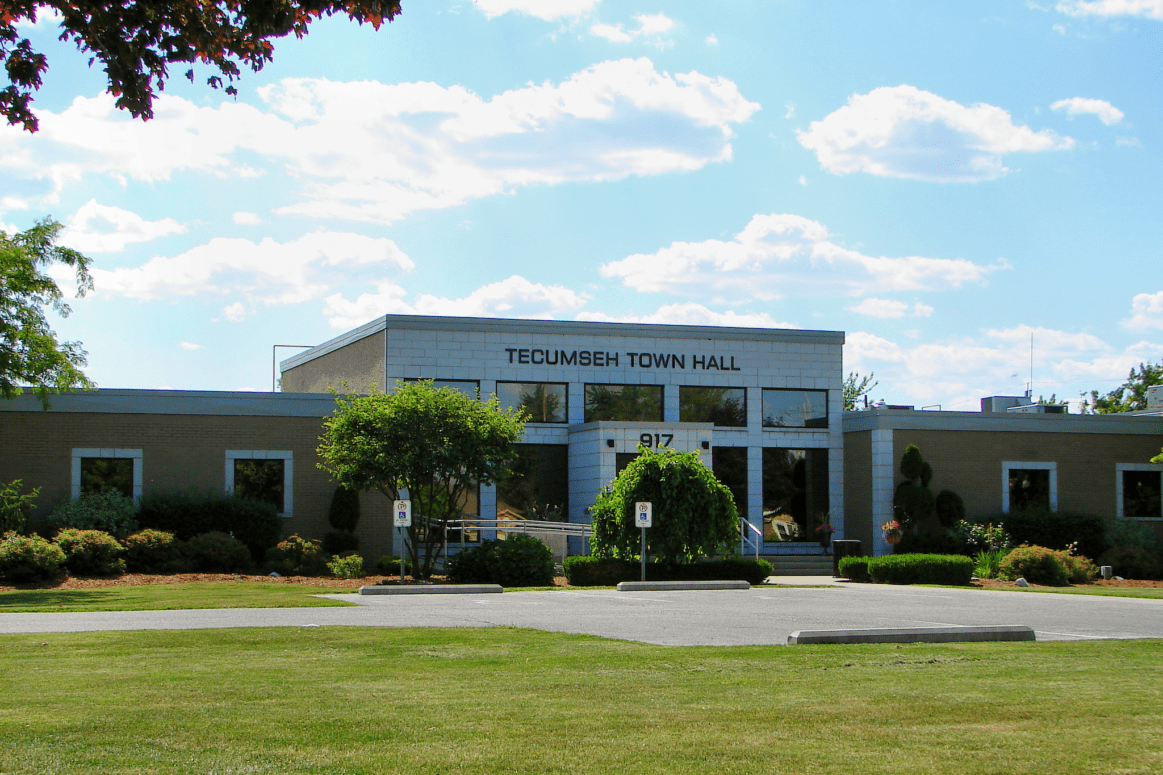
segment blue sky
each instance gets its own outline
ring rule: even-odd
[[[101,72],[57,36],[51,19],[22,28],[49,57],[50,68],[36,101],[41,132],[0,127],[0,227],[11,233],[48,214],[67,225],[63,241],[92,257],[97,292],[75,301],[71,317],[54,321],[62,338],[84,342],[92,379],[105,388],[270,389],[272,344],[315,345],[384,313],[458,315],[790,327],[846,331],[845,369],[876,374],[875,400],[975,411],[980,396],[1021,393],[1033,370],[1034,394],[1074,399],[1085,389],[1111,390],[1140,362],[1163,359],[1163,184],[1163,0],[825,3],[733,0],[729,3],[598,0],[404,0],[402,16],[377,32],[337,18],[317,22],[303,40],[279,40],[272,65],[239,81],[237,100],[176,74],[145,124],[114,109]]]

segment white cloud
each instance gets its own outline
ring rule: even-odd
[[[633,315],[617,316],[596,312],[587,312],[579,314],[576,319],[581,320],[607,322],[629,322],[633,323],[768,328],[801,328],[798,325],[777,321],[766,313],[749,313],[741,314],[730,311],[723,313],[715,312],[700,304],[687,302],[665,305],[652,314],[637,316]]]
[[[1132,136],[1121,136],[1116,138],[1116,145],[1122,147],[1143,147],[1143,143],[1136,137]]]
[[[637,29],[629,30],[624,30],[622,24],[595,24],[590,27],[591,34],[616,43],[629,43],[640,38],[653,44],[663,48],[674,43],[670,40],[663,37],[676,26],[674,20],[662,14],[641,14],[634,17],[639,25]],[[706,41],[718,43],[712,34]]]
[[[882,299],[871,297],[863,300],[858,304],[845,308],[849,311],[881,319],[887,319],[900,318],[911,313],[908,304],[902,301]],[[917,302],[912,308],[911,315],[921,317],[928,317],[935,311],[933,307]]]
[[[1051,110],[1065,110],[1072,117],[1079,115],[1092,114],[1098,117],[1101,122],[1109,126],[1121,122],[1125,114],[1110,103],[1103,100],[1076,97],[1057,101],[1051,105]]]
[[[259,225],[263,223],[262,218],[254,212],[238,211],[233,214],[232,219],[235,224],[240,225]]]
[[[391,240],[372,238],[356,234],[319,231],[282,244],[267,237],[258,243],[243,239],[216,238],[173,258],[155,257],[139,267],[108,270],[95,268],[91,270],[97,291],[147,300],[176,297],[217,295],[236,298],[222,310],[227,319],[236,322],[248,315],[256,305],[293,304],[324,296],[335,285],[346,280],[345,270],[358,272],[373,269],[381,274],[386,267],[405,272],[413,269],[413,262]]]
[[[67,227],[61,234],[60,243],[84,253],[120,252],[129,244],[148,241],[171,234],[185,233],[187,228],[171,218],[147,221],[135,213],[115,207],[99,205],[95,199],[89,199],[68,221]]]
[[[786,119],[790,119],[795,117],[796,111],[797,106],[793,102],[789,102],[785,104],[786,111],[784,117]]]
[[[716,35],[710,33],[705,39],[706,45],[714,46],[719,44],[719,41]]]
[[[1074,16],[1097,16],[1102,17],[1125,16],[1135,16],[1159,20],[1163,20],[1163,0],[1061,0],[1056,6],[1058,11]]]
[[[509,12],[516,12],[534,16],[547,21],[565,17],[578,17],[589,13],[600,0],[473,0],[473,3],[485,13],[487,18],[491,19]]]
[[[808,180],[805,175],[801,175],[798,179],[799,185],[804,186],[810,185]]]
[[[40,110],[41,129],[34,138],[12,127],[0,127],[0,170],[29,179],[51,179],[56,191],[87,174],[105,174],[120,180],[156,181],[186,170],[233,176],[256,158],[286,171],[300,183],[278,214],[389,223],[420,209],[442,208],[536,184],[616,180],[630,176],[694,170],[732,157],[731,125],[748,119],[760,106],[744,99],[733,82],[692,72],[673,75],[658,72],[647,58],[601,62],[559,83],[532,84],[485,99],[459,86],[445,87],[431,83],[382,84],[375,82],[340,83],[319,79],[290,79],[257,90],[269,106],[266,111],[233,102],[203,108],[171,95],[159,95],[151,122],[134,121],[113,106],[113,97],[78,98],[61,114]]]
[[[204,345],[189,342],[185,341],[183,341],[178,344],[182,350],[193,351],[204,349]]]
[[[1153,328],[1163,329],[1163,290],[1154,294],[1142,293],[1135,296],[1132,301],[1132,316],[1123,322],[1124,327],[1134,330],[1143,330]]]
[[[385,314],[408,314],[520,318],[550,318],[556,314],[573,311],[585,304],[586,297],[562,286],[534,283],[515,274],[505,280],[480,287],[466,297],[453,299],[421,293],[411,305],[403,299],[408,294],[405,289],[391,282],[382,282],[375,293],[364,293],[352,302],[339,293],[327,297],[324,312],[333,328],[350,329]]]
[[[876,292],[952,289],[967,283],[982,283],[991,272],[1009,265],[982,266],[967,260],[918,257],[871,257],[832,243],[826,228],[818,222],[790,214],[755,215],[745,229],[729,241],[677,242],[652,254],[636,254],[600,267],[602,277],[620,278],[625,285],[643,292],[663,292],[709,297],[715,301],[774,300],[789,294],[816,296],[857,296]]]
[[[1036,132],[1024,126],[1015,126],[1006,110],[982,103],[968,107],[906,84],[895,87],[880,87],[865,95],[854,94],[845,106],[796,133],[802,146],[815,152],[822,167],[838,175],[861,171],[874,175],[943,182],[972,182],[996,178],[1009,171],[1001,162],[1004,155],[1017,152],[1037,152],[1070,148],[1074,141],[1047,130]]]

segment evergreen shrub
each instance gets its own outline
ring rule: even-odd
[[[612,586],[622,581],[638,579],[639,564],[632,561],[606,557],[586,556],[578,556],[566,557],[562,566],[569,585],[574,586]]]
[[[1070,570],[1065,560],[1065,553],[1040,546],[1023,545],[1013,549],[999,564],[999,578],[1012,581],[1024,577],[1029,583],[1053,586],[1067,586],[1070,578]]]
[[[447,574],[453,583],[492,583],[507,587],[526,586],[549,586],[553,584],[554,574],[554,564],[551,550],[540,539],[524,534],[511,534],[504,540],[486,540],[476,547],[462,551],[450,558],[447,564]]]
[[[128,536],[123,543],[125,547],[125,558],[127,571],[131,573],[158,574],[172,574],[186,572],[190,566],[183,552],[182,544],[176,538],[173,533],[151,529],[146,529]]]
[[[689,563],[662,563],[648,562],[646,566],[646,579],[653,581],[743,580],[754,585],[761,584],[775,572],[773,566],[767,560],[741,557],[729,557],[721,559]],[[636,561],[588,556],[567,557],[564,563],[564,573],[571,586],[611,586],[623,581],[638,581],[641,577],[641,563]]]
[[[1093,559],[1100,556],[1107,550],[1106,526],[1102,517],[1092,514],[1060,510],[1056,512],[1036,509],[1011,511],[1007,514],[999,514],[977,520],[979,522],[1001,522],[1015,544],[1024,544],[1055,549],[1064,549],[1076,544],[1077,553]]]
[[[359,490],[340,485],[334,492],[330,503],[328,514],[329,523],[335,530],[350,533],[354,532],[360,517],[360,507]]]
[[[324,537],[322,543],[322,547],[324,552],[329,555],[338,555],[347,553],[359,549],[359,538],[354,533],[339,530],[335,530],[327,533]]]
[[[401,564],[405,571],[405,575],[410,572],[407,559],[402,560],[398,555],[382,555],[377,564],[381,572],[387,575],[400,575]]]
[[[911,554],[907,555],[893,555],[871,558],[868,565],[869,575],[875,583],[901,584],[922,584],[967,585],[971,583],[974,566],[973,559],[960,555]]]
[[[945,531],[937,533],[924,533],[912,531],[907,531],[902,534],[900,541],[892,547],[895,555],[928,554],[951,555],[956,554],[969,556],[973,553],[968,543],[960,538],[955,531]]]
[[[268,549],[278,543],[281,530],[276,508],[272,504],[223,493],[187,491],[150,494],[142,499],[138,516],[141,526],[174,533],[179,540],[188,541],[196,535],[214,532],[230,533],[247,546],[254,560],[261,560]]]
[[[327,561],[326,565],[329,571],[336,577],[346,579],[363,578],[363,557],[354,551],[340,556],[333,557]]]
[[[871,581],[871,577],[869,573],[869,563],[872,558],[868,557],[864,557],[848,556],[841,559],[839,563],[839,572],[841,577],[849,579],[850,581],[866,583]]]
[[[942,490],[936,495],[935,506],[936,515],[941,526],[947,529],[953,528],[957,523],[965,519],[966,512],[963,500],[958,494],[950,490]]]
[[[1157,558],[1148,550],[1140,547],[1123,545],[1115,547],[1102,554],[1097,565],[1111,565],[1114,574],[1127,579],[1148,580],[1163,578],[1163,567]]]
[[[245,544],[230,534],[218,530],[193,536],[185,545],[185,552],[195,571],[209,573],[246,573],[254,570],[254,562],[251,553]]]
[[[126,571],[125,547],[108,533],[96,530],[82,530],[67,528],[58,532],[53,541],[65,554],[65,566],[73,576],[117,576]]]
[[[0,578],[13,583],[20,583],[50,580],[59,577],[64,571],[66,555],[60,547],[37,535],[26,536],[10,531],[0,536]]]
[[[266,562],[270,569],[284,576],[320,576],[328,573],[327,554],[318,540],[303,538],[297,535],[292,535],[267,551]]]
[[[55,531],[68,528],[83,530],[98,530],[109,534],[118,539],[124,539],[138,527],[137,507],[131,499],[116,491],[108,491],[81,496],[76,500],[60,503],[46,519],[51,531]]]

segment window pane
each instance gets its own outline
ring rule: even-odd
[[[497,396],[503,409],[512,407],[525,410],[529,416],[529,422],[542,423],[567,423],[567,384],[551,383],[497,382]]]
[[[1010,511],[1037,509],[1050,511],[1050,471],[1034,469],[1009,469]]]
[[[638,421],[661,422],[663,418],[663,387],[656,385],[622,385],[588,384],[585,387],[585,422],[606,421],[622,421],[633,422]]]
[[[827,391],[805,390],[763,389],[763,427],[783,427],[828,428]]]
[[[717,426],[730,427],[745,427],[747,423],[746,400],[746,392],[744,388],[730,388],[679,386],[679,420],[683,422],[712,423]]]
[[[280,514],[284,512],[284,469],[285,461],[280,459],[234,459],[234,493],[241,497],[268,503],[274,506]]]
[[[764,537],[766,541],[802,541],[819,542],[814,530],[829,513],[828,451],[824,449],[801,449],[763,448],[763,505]]]
[[[134,460],[130,458],[81,458],[81,495],[105,493],[112,491],[119,492],[128,498],[133,498],[133,474]]]
[[[616,467],[616,472],[615,476],[620,475],[625,468],[640,455],[636,452],[634,453],[616,453],[615,459]]]
[[[1163,503],[1161,503],[1161,479],[1163,475],[1158,471],[1123,471],[1123,515],[1129,518],[1157,518],[1163,516]]]
[[[498,519],[526,519],[556,521],[567,521],[569,496],[568,477],[568,445],[556,445],[520,444],[516,447],[518,455],[512,478],[497,485],[497,509]]]
[[[712,461],[712,469],[716,478],[730,489],[737,509],[741,517],[746,518],[748,500],[747,489],[747,449],[740,447],[716,447],[713,452]]]
[[[478,397],[479,385],[478,381],[458,380],[433,380],[413,378],[405,378],[403,381],[407,383],[422,381],[431,381],[434,388],[438,389],[448,387],[463,393],[468,396],[474,398]]]

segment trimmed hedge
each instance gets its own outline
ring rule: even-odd
[[[868,564],[869,575],[875,583],[901,584],[936,584],[965,586],[971,583],[975,563],[970,558],[960,555],[910,554],[908,555],[893,555],[871,558]]]
[[[524,534],[511,534],[504,540],[485,540],[480,545],[466,549],[449,558],[447,565],[447,574],[452,583],[492,583],[507,587],[526,586],[549,586],[553,584],[554,566],[551,550],[540,539]]]
[[[66,557],[64,552],[60,547],[37,535],[25,536],[11,531],[3,534],[0,540],[0,578],[16,583],[31,582],[53,579],[63,574]]]
[[[126,571],[126,563],[124,557],[125,547],[108,533],[97,530],[82,530],[67,528],[60,531],[54,538],[54,542],[65,554],[65,566],[74,576],[118,576]]]
[[[966,543],[949,531],[945,531],[938,533],[923,533],[912,531],[907,531],[902,534],[901,541],[893,547],[893,554],[898,555],[921,554],[954,555],[962,555],[969,556],[974,552]]]
[[[648,580],[657,581],[743,580],[755,585],[761,584],[775,572],[769,561],[740,557],[728,557],[723,559],[684,564],[647,563],[646,574]],[[575,556],[566,559],[564,565],[566,578],[572,586],[611,586],[623,581],[636,581],[641,579],[641,562],[586,556]]]
[[[229,533],[246,545],[255,561],[262,561],[267,550],[278,543],[281,530],[276,508],[272,504],[221,493],[193,492],[188,491],[151,494],[142,499],[137,519],[143,528],[151,528],[174,533],[179,540],[188,541],[197,535],[214,532]]]
[[[254,570],[254,563],[250,552],[245,544],[227,533],[215,531],[194,536],[186,543],[185,552],[196,572],[221,573],[245,573]]]
[[[173,533],[151,529],[147,529],[128,536],[123,543],[126,550],[125,558],[127,571],[131,573],[158,574],[172,574],[186,572],[190,566],[183,552],[183,545],[175,537]]]
[[[871,581],[871,577],[869,571],[869,563],[872,558],[868,557],[862,557],[848,556],[840,559],[839,566],[839,572],[841,577],[849,579],[850,581],[866,583]]]

